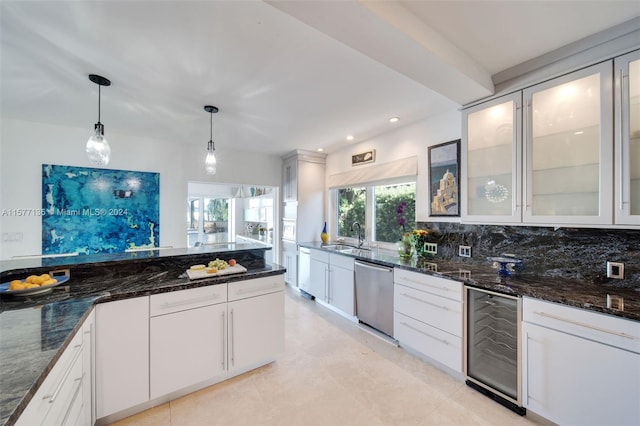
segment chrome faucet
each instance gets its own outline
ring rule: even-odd
[[[352,233],[357,225],[358,230],[357,231],[357,235],[358,241],[357,248],[361,248],[363,241],[361,235],[361,225],[357,221],[353,223],[350,230],[351,230]]]

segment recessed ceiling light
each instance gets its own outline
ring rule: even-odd
[[[389,119],[390,124],[391,123],[395,123],[399,121],[399,117],[393,117]]]
[[[317,151],[319,152],[323,152],[323,148],[318,148]]]
[[[347,137],[346,135],[346,140],[350,141],[354,140],[354,136],[350,135],[348,135]]]
[[[584,134],[584,131],[578,131],[574,132],[574,135],[579,135]]]

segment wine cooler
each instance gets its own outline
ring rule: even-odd
[[[467,384],[521,415],[526,412],[521,403],[521,369],[519,365],[521,345],[520,338],[521,298],[465,286],[464,351],[464,372]]]

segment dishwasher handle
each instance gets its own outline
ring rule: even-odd
[[[389,272],[389,273],[393,272],[393,268],[390,268],[382,266],[369,263],[362,262],[355,259],[354,264],[357,266],[375,270],[382,272]]]

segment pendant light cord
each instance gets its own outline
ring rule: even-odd
[[[210,112],[210,141],[212,141],[212,116],[213,112]]]
[[[98,85],[99,89],[99,95],[98,112],[98,123],[100,123],[101,109],[101,85]]]

